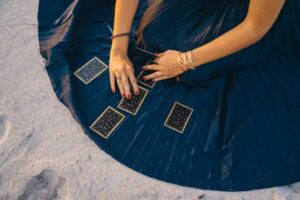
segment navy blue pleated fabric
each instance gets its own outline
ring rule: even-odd
[[[240,191],[284,185],[300,181],[300,60],[300,4],[299,0],[287,0],[275,24],[265,37],[257,43],[243,50],[180,75],[180,81],[171,79],[159,82],[149,92],[136,116],[120,111],[125,115],[124,121],[106,140],[89,128],[96,118],[109,106],[116,109],[121,97],[119,93],[111,94],[108,70],[87,85],[72,75],[76,70],[95,56],[108,64],[111,41],[110,27],[113,27],[114,0],[40,0],[38,17],[39,23],[39,38],[41,55],[46,59],[46,69],[57,97],[69,109],[84,131],[99,147],[125,165],[148,176],[171,183],[197,188],[230,191]],[[249,0],[192,0],[188,1],[174,0],[164,0],[156,18],[144,30],[145,47],[150,51],[157,52],[173,49],[184,51],[198,47],[214,39],[240,23],[246,16]],[[163,125],[175,102],[179,102],[194,109],[183,135]],[[136,76],[141,71],[141,67],[147,62],[147,58],[135,50],[136,30],[140,20],[148,5],[147,0],[141,0],[134,20],[129,51],[129,57],[134,64]]]

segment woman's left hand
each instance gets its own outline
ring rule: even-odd
[[[152,81],[158,81],[172,78],[177,76],[183,73],[184,72],[178,63],[178,56],[181,52],[173,50],[168,50],[164,52],[156,55],[158,56],[156,59],[156,64],[147,65],[142,68],[145,70],[154,70],[155,72],[146,76],[144,76],[144,80],[148,80],[152,79]]]

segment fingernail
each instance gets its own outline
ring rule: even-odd
[[[147,77],[143,77],[144,80],[147,80]]]
[[[130,95],[127,95],[127,99],[130,99]]]
[[[122,97],[125,97],[125,95],[126,94],[122,93]]]
[[[136,90],[135,95],[138,95],[139,93],[139,91],[137,91]]]

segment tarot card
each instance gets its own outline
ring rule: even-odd
[[[178,102],[175,102],[164,124],[166,126],[180,133],[183,133],[186,126],[192,114],[193,110],[193,109],[189,107]]]
[[[119,108],[133,115],[136,115],[138,111],[143,103],[148,93],[148,90],[140,86],[138,86],[139,88],[139,94],[137,95],[131,95],[131,97],[132,98],[128,99],[124,97],[123,97],[118,105],[118,109]],[[131,85],[130,91],[131,89],[131,93],[134,93],[132,86]]]
[[[101,74],[107,69],[108,69],[108,66],[98,58],[96,56],[89,61],[77,70],[74,73],[74,75],[86,84],[88,84]]]
[[[155,86],[156,82],[154,82],[151,80],[144,80],[143,77],[150,74],[156,72],[153,70],[142,70],[138,76],[137,75],[137,79],[138,83],[139,83],[148,87],[153,88]]]
[[[98,118],[94,121],[90,127],[90,128],[101,136],[105,138],[105,139],[109,137],[114,130],[118,127],[125,117],[124,115],[110,106],[108,106]]]
[[[158,56],[154,53],[144,49],[140,47],[136,46],[136,49],[142,52],[152,56],[156,57]]]
[[[154,62],[155,58],[156,58],[159,56],[157,55],[153,52],[146,50],[144,46],[135,46],[136,51],[135,52],[137,53],[134,53],[144,60],[148,60],[151,61],[152,65]]]

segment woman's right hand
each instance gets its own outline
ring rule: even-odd
[[[117,82],[118,87],[122,97],[125,97],[129,99],[131,98],[130,85],[131,85],[134,91],[135,95],[138,95],[139,91],[136,78],[135,79],[134,68],[129,58],[128,57],[127,53],[117,50],[111,50],[110,55],[109,66],[110,80],[110,84],[112,92],[116,91],[115,83]]]

